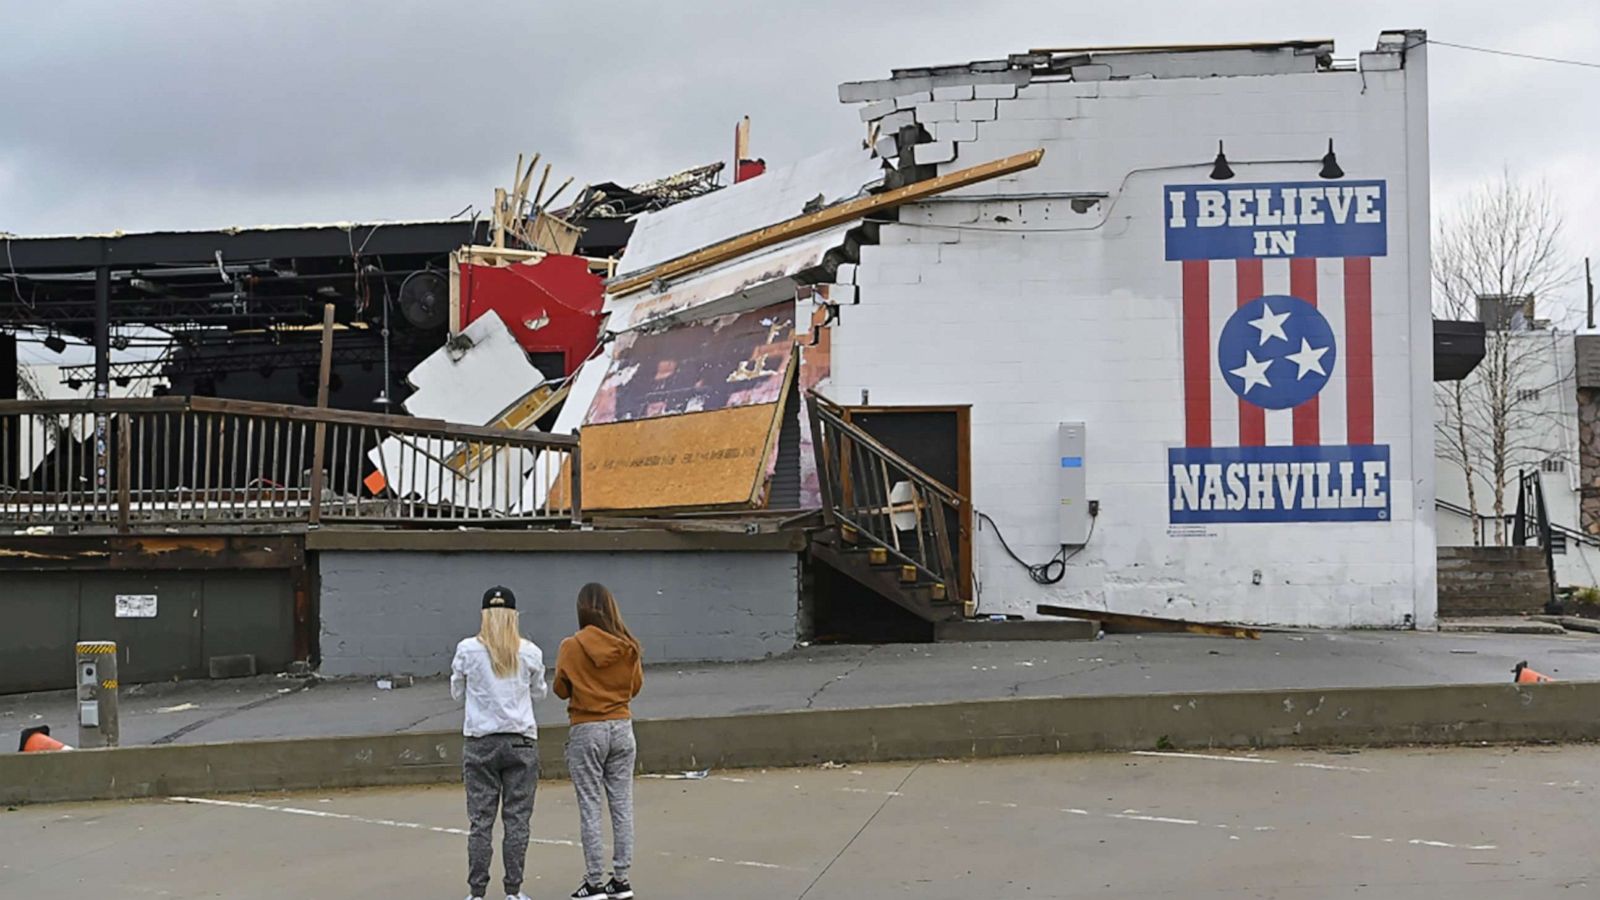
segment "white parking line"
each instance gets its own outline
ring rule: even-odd
[[[170,797],[169,802],[239,809],[277,812],[285,814],[353,822],[363,824],[462,836],[470,834],[466,829],[361,816],[327,811],[249,802],[187,797]],[[803,871],[797,868],[755,861],[730,861],[713,857],[686,857],[706,862],[756,868]],[[532,844],[548,846],[575,847],[576,843],[570,840],[529,838]]]

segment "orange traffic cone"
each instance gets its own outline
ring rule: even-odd
[[[69,750],[74,749],[50,737],[50,729],[48,725],[24,729],[21,733],[19,752],[43,752]]]
[[[1528,667],[1528,663],[1524,661],[1518,663],[1512,671],[1515,684],[1524,684],[1547,683],[1554,681],[1554,679]]]

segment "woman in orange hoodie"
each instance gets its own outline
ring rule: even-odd
[[[580,589],[577,600],[578,633],[561,642],[552,687],[557,697],[567,700],[570,726],[565,756],[577,797],[586,870],[584,883],[571,895],[575,900],[632,900],[634,893],[628,881],[633,852],[632,782],[636,751],[629,704],[642,688],[641,648],[625,625],[611,591],[592,582]],[[612,878],[604,884],[602,799],[608,799],[613,835]]]

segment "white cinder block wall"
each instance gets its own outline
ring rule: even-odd
[[[1040,167],[905,209],[864,252],[854,274],[859,300],[833,329],[831,395],[852,404],[867,390],[873,404],[971,404],[973,499],[1030,563],[1045,560],[1058,550],[1058,422],[1086,422],[1088,496],[1102,505],[1091,541],[1072,558],[1062,582],[1044,587],[1004,556],[993,532],[983,526],[976,539],[981,612],[1032,615],[1041,602],[1216,621],[1334,627],[1431,626],[1436,610],[1425,56],[1413,34],[1388,33],[1378,53],[1363,54],[1363,70],[1314,71],[1308,61],[1274,74],[1184,78],[1184,72],[1221,70],[1195,55],[1146,67],[1161,77],[984,85],[981,92],[935,83],[907,77],[909,105],[864,96],[895,117],[914,113],[936,142],[954,142],[955,158],[939,165],[940,174],[1041,146],[1046,152]],[[1169,451],[1187,444],[1184,363],[1184,262],[1166,258],[1166,193],[1174,184],[1225,188],[1284,183],[1330,184],[1384,181],[1387,252],[1371,261],[1372,444],[1388,448],[1387,508],[1381,521],[1174,522]],[[1217,366],[1219,329],[1236,304],[1233,262],[1211,262],[1207,369],[1212,447],[1241,445],[1238,400]],[[1349,331],[1336,302],[1344,264],[1326,252],[1314,271],[1340,355],[1320,396],[1321,445],[1349,444],[1345,417],[1352,386],[1343,358]],[[1264,294],[1290,294],[1289,262],[1269,256],[1262,264]],[[1293,412],[1265,413],[1267,445],[1294,444]],[[1330,137],[1346,175],[1342,182],[1317,178]],[[1236,175],[1230,182],[1208,180],[1220,139]],[[1241,57],[1242,72],[1272,69]]]

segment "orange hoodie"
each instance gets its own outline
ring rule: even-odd
[[[588,626],[560,643],[552,689],[557,697],[568,700],[569,721],[573,724],[631,718],[629,703],[642,687],[642,668],[639,646],[596,627]]]

